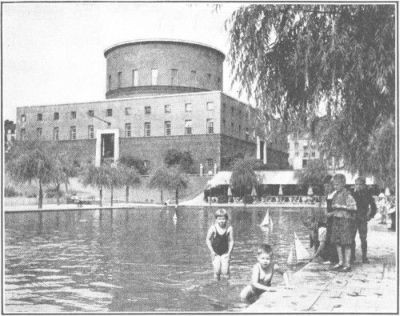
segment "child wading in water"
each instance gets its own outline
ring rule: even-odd
[[[225,275],[228,279],[230,276],[230,271],[229,266],[230,262],[230,257],[233,247],[234,243],[232,227],[227,225],[228,219],[228,215],[225,209],[218,209],[215,214],[215,224],[210,227],[207,234],[206,243],[211,253],[212,262],[214,270],[214,278],[219,281],[221,274]]]
[[[288,275],[280,269],[278,265],[274,262],[273,258],[273,254],[272,247],[267,244],[263,244],[258,247],[257,256],[257,262],[254,266],[252,271],[251,284],[247,286],[241,291],[240,296],[242,300],[251,303],[258,299],[262,293],[268,291],[272,291],[268,288],[272,285],[271,284],[274,273],[279,273],[283,275],[284,280],[286,288],[290,288]]]

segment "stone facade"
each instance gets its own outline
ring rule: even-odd
[[[124,96],[128,94],[148,94],[167,93],[186,92],[209,90],[222,90],[223,76],[223,62],[225,58],[224,54],[217,49],[195,43],[170,40],[143,40],[118,44],[106,50],[104,54],[107,62],[107,90],[106,97],[111,98]]]
[[[255,112],[253,108],[221,92],[222,86],[222,64],[225,56],[216,49],[195,43],[172,41],[142,41],[115,45],[106,51],[108,87],[107,94],[108,99],[103,101],[39,106],[26,106],[17,108],[17,140],[38,139],[49,141],[57,141],[62,147],[74,152],[77,160],[101,162],[100,156],[109,159],[110,145],[103,145],[112,139],[115,153],[111,153],[114,160],[122,156],[129,155],[148,161],[151,167],[160,165],[167,150],[173,148],[191,153],[194,160],[194,172],[199,172],[200,163],[206,172],[214,169],[214,164],[220,170],[222,158],[240,154],[256,157],[256,151],[267,150],[260,147],[254,126]],[[133,70],[137,70],[139,78],[133,79]],[[173,68],[175,79],[171,79]],[[272,159],[283,159],[275,155]]]

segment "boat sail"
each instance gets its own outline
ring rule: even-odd
[[[306,248],[305,247],[301,242],[296,233],[294,233],[295,238],[295,242],[296,256],[297,261],[301,261],[308,260],[310,259],[310,255]]]
[[[289,254],[287,261],[287,264],[290,265],[295,265],[296,263],[296,258],[295,253],[294,246],[291,246]]]
[[[272,228],[273,224],[273,223],[269,213],[269,210],[267,210],[267,212],[261,224],[259,225],[262,226],[271,226]]]

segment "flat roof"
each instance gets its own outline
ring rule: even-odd
[[[139,44],[148,43],[171,43],[188,45],[197,46],[210,49],[215,51],[219,53],[225,58],[225,55],[221,50],[209,45],[208,45],[198,42],[184,40],[174,39],[168,39],[157,38],[153,39],[140,39],[129,41],[122,42],[115,44],[110,47],[106,48],[104,51],[104,56],[106,57],[108,53],[115,49],[120,47]]]

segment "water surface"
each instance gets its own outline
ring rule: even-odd
[[[6,213],[5,221],[5,312],[80,312],[211,311],[237,311],[245,307],[239,300],[239,292],[249,281],[257,247],[263,241],[273,245],[276,260],[284,267],[292,241],[294,230],[308,248],[308,233],[301,220],[313,211],[309,209],[269,209],[274,224],[272,230],[259,227],[267,209],[254,208],[228,209],[230,220],[234,230],[235,246],[231,262],[231,280],[218,282],[213,281],[211,261],[205,241],[208,228],[214,221],[214,209],[179,207],[176,217],[174,208],[113,210]],[[272,283],[279,288],[282,278],[277,274]]]

